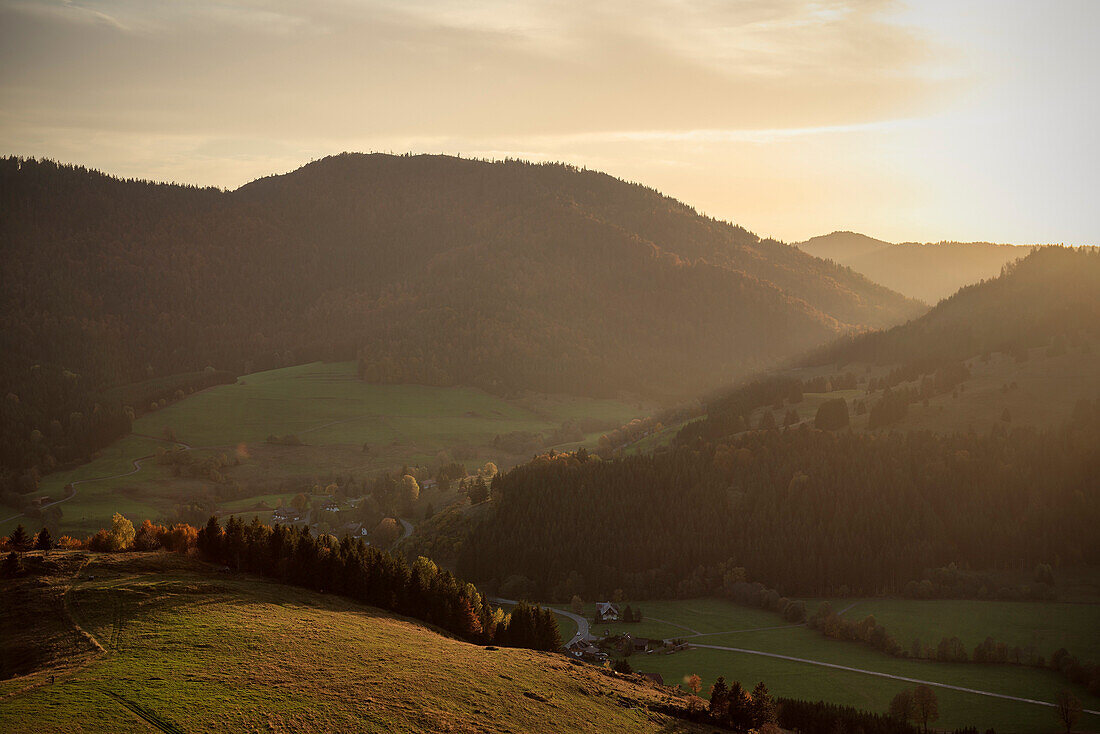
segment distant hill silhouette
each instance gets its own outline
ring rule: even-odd
[[[1100,251],[1096,248],[1073,248],[1052,246],[1034,249],[1027,257],[1005,266],[1000,276],[961,289],[916,320],[888,329],[840,339],[835,343],[814,351],[807,364],[866,362],[877,364],[907,364],[963,360],[992,351],[1009,352],[1066,341],[1077,341],[1079,337],[1100,338]]]
[[[817,257],[828,259],[844,264],[850,259],[893,246],[892,243],[876,239],[859,233],[848,231],[838,231],[825,235],[818,236],[795,245],[800,249]]]
[[[923,306],[843,268],[713,219],[651,189],[569,166],[466,160],[452,157],[343,154],[317,161],[289,174],[264,178],[230,192],[115,178],[81,168],[14,158],[0,160],[0,229],[4,266],[0,279],[0,371],[18,402],[4,432],[15,439],[38,429],[48,438],[29,454],[10,455],[5,465],[27,466],[50,440],[49,423],[95,407],[77,398],[104,386],[211,367],[238,373],[320,359],[357,359],[367,381],[479,386],[499,392],[523,390],[598,395],[630,393],[652,397],[691,395],[718,378],[753,370],[854,329],[892,325],[918,314]]]
[[[835,232],[831,234],[813,238],[796,245],[803,251],[848,267],[876,282],[909,296],[933,304],[952,294],[962,286],[995,276],[1003,265],[1028,254],[1033,248],[983,242],[962,243],[958,242],[920,243],[910,242],[893,244],[851,232]]]

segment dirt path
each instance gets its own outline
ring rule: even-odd
[[[694,647],[719,650],[768,657],[834,669],[896,680],[909,683],[931,686],[1000,699],[1055,708],[1056,704],[1044,701],[1019,697],[937,682],[912,678],[886,673],[808,659],[761,651],[723,646],[699,644],[693,644]],[[1084,713],[1095,715],[1100,715],[1100,711],[1084,709]]]

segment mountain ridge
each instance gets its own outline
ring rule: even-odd
[[[835,262],[905,295],[933,304],[949,296],[963,286],[996,276],[1002,267],[1017,259],[1025,256],[1038,245],[1015,245],[984,242],[964,242],[944,241],[933,243],[904,242],[892,243],[848,231],[839,231],[793,244],[803,251]]]

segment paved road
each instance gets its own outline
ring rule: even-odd
[[[563,644],[567,647],[589,636],[589,621],[584,617],[571,612],[555,608],[545,607],[556,613],[569,618],[576,622],[578,628],[576,633],[571,639]],[[488,600],[495,604],[500,604],[515,605],[519,603],[514,600],[492,597]]]
[[[407,520],[398,518],[398,520],[404,528],[404,534],[395,542],[399,542],[399,541],[409,537],[413,532],[413,525]]]
[[[1053,703],[947,684],[895,675],[891,674],[791,656],[755,650],[713,645],[697,644],[692,643],[692,647],[720,650],[775,658],[851,672],[859,673],[911,683],[938,687],[973,694],[1054,708],[1057,706]],[[1095,715],[1100,715],[1100,711],[1084,709],[1084,713]]]
[[[142,468],[142,463],[155,457],[151,454],[131,460],[132,470],[114,475],[78,480],[69,483],[73,488],[73,493],[53,502],[42,505],[41,510],[72,499],[77,493],[77,486],[79,485],[126,477],[138,473]],[[186,451],[199,450],[210,450],[222,448],[232,448],[227,446],[217,446],[195,447],[175,439],[169,439],[138,433],[133,433],[129,435],[175,444]],[[0,520],[1,524],[24,516],[24,512]]]
[[[70,483],[73,489],[72,493],[58,500],[42,505],[41,510],[67,501],[76,496],[78,485],[112,479],[120,478],[132,475],[140,471],[142,462],[151,458],[151,454],[131,461],[133,468],[131,471],[104,477],[92,478],[74,481]],[[24,516],[24,512],[2,519],[0,523],[16,519]]]

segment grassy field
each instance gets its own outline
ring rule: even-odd
[[[62,511],[61,531],[88,535],[104,525],[116,510],[136,520],[163,517],[173,506],[211,489],[200,480],[175,478],[168,469],[146,460],[140,471],[131,475],[133,461],[171,443],[160,439],[168,428],[178,440],[195,448],[197,459],[216,452],[241,457],[241,464],[228,470],[231,479],[244,487],[255,488],[256,497],[233,502],[243,509],[275,491],[286,479],[309,481],[336,476],[364,476],[385,469],[434,463],[439,453],[462,450],[475,457],[466,462],[471,469],[491,459],[502,465],[529,457],[510,457],[492,447],[495,436],[515,432],[546,433],[566,421],[586,418],[617,425],[648,412],[645,406],[618,401],[529,394],[507,400],[473,388],[367,384],[357,379],[354,363],[315,363],[247,375],[234,384],[214,386],[135,420],[133,434],[111,445],[89,464],[46,476],[37,495],[60,499],[67,483],[96,478],[106,479],[77,485],[77,495],[58,506]],[[306,446],[284,446],[264,443],[267,436],[296,434]],[[20,521],[36,527],[35,522],[21,519],[0,523],[0,534],[9,534]],[[0,521],[17,512],[0,508]]]
[[[738,648],[793,657],[915,679],[1052,702],[1059,690],[1070,687],[1089,709],[1100,710],[1100,699],[1072,686],[1054,671],[1008,666],[949,664],[892,658],[857,643],[833,641],[803,626],[789,626],[778,615],[715,599],[638,602],[631,605],[641,609],[646,620],[638,624],[594,624],[594,634],[625,632],[638,636],[685,639],[690,644]],[[667,683],[677,684],[693,673],[701,675],[707,688],[718,675],[740,680],[750,687],[762,679],[775,694],[797,698],[822,699],[884,713],[891,698],[900,690],[915,684],[856,672],[843,671],[802,662],[729,651],[695,647],[689,651],[671,654],[632,655],[629,662],[638,671],[661,673]],[[968,612],[991,625],[1000,619],[1002,631],[1025,629],[1032,626],[1050,642],[1077,643],[1083,650],[1096,643],[1096,620],[1088,605],[1034,604],[1022,614],[1015,603],[983,602],[954,602],[956,609],[928,607],[924,602],[865,600],[845,614],[858,618],[865,616],[862,604],[880,603],[885,614],[890,609],[900,629],[903,616],[913,629],[936,629],[943,624],[942,636],[973,622],[965,617]],[[1054,731],[1053,709],[936,687],[942,715],[938,725],[947,729],[971,725],[1022,734]],[[1084,731],[1100,731],[1100,717],[1084,717],[1080,728]],[[841,609],[852,601],[834,600],[834,609]]]
[[[856,604],[844,616],[856,620],[871,614],[905,648],[916,638],[933,647],[944,637],[959,636],[969,652],[979,643],[990,637],[996,641],[1023,648],[1032,645],[1045,658],[1060,647],[1064,647],[1083,660],[1100,661],[1100,604],[1070,603],[951,600],[918,600],[874,598],[870,599],[839,599],[829,600],[835,611]],[[816,610],[816,603],[809,602],[808,609]]]
[[[356,378],[354,363],[312,364],[246,375],[235,384],[214,387],[163,409],[140,417],[134,427],[134,432],[160,436],[164,427],[170,427],[180,439],[196,446],[231,445],[263,441],[268,435],[294,434],[311,445],[356,444],[386,445],[396,442],[419,448],[427,454],[462,444],[483,445],[499,434],[520,431],[539,432],[560,425],[564,420],[585,417],[618,422],[638,416],[638,408],[618,401],[559,397],[505,400],[475,388],[408,385],[370,385]]]
[[[95,556],[73,577],[78,563],[55,552],[53,576],[18,581],[19,603],[0,607],[5,659],[23,658],[28,645],[39,651],[30,671],[0,683],[0,730],[40,732],[199,731],[557,732],[561,731],[662,732],[695,730],[681,722],[647,710],[648,705],[670,701],[669,695],[548,653],[479,647],[443,636],[419,623],[342,599],[242,576],[226,576],[181,557],[157,555]]]

